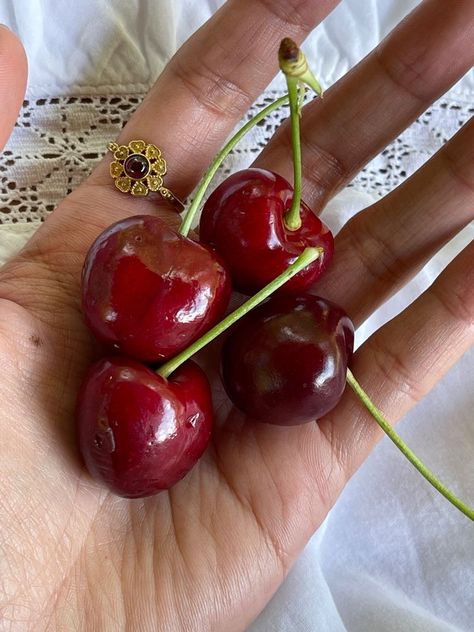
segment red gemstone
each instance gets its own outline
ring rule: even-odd
[[[124,170],[127,176],[131,178],[136,180],[144,178],[148,173],[150,166],[148,159],[144,156],[140,154],[131,154],[126,160],[124,164]]]

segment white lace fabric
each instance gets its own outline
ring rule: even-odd
[[[106,151],[107,143],[116,137],[145,94],[129,94],[86,95],[31,99],[24,102],[15,129],[0,159],[0,224],[43,221],[62,199],[75,188],[91,171]],[[458,130],[474,113],[473,103],[466,97],[449,94],[437,102],[398,138],[366,166],[350,185],[359,191],[374,196],[382,196],[397,186],[420,166]],[[238,145],[216,176],[216,184],[233,172],[249,165],[268,142],[281,122],[288,114],[287,108],[283,108],[271,115]],[[271,101],[281,96],[282,91],[269,90],[258,99],[246,116],[246,121]]]
[[[0,193],[0,219],[1,223],[32,222],[44,220],[62,199],[81,183],[105,152],[108,142],[116,138],[121,127],[141,100],[139,95],[101,96],[95,95],[45,98],[25,101],[13,133],[0,159],[1,188]]]

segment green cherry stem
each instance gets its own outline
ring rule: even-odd
[[[278,55],[280,68],[285,75],[288,91],[290,107],[291,141],[292,145],[294,178],[293,185],[294,192],[291,206],[284,218],[284,223],[289,230],[295,231],[301,227],[300,208],[301,204],[302,172],[301,144],[300,135],[300,120],[302,104],[304,97],[304,86],[308,84],[318,95],[322,95],[322,89],[308,66],[305,56],[293,40],[285,37],[281,43]]]
[[[262,302],[303,269],[318,258],[322,254],[322,249],[310,247],[304,250],[294,263],[290,265],[287,269],[244,303],[207,332],[186,349],[160,367],[157,371],[158,374],[165,378],[169,377],[179,366],[225,331],[238,320]]]
[[[302,163],[300,133],[300,123],[299,84],[297,79],[286,76],[290,107],[291,136],[293,160],[293,186],[294,192],[291,206],[289,211],[285,214],[284,223],[289,230],[298,230],[301,226],[300,208],[301,204],[302,188]]]
[[[442,483],[435,475],[415,454],[405,443],[401,437],[396,432],[381,412],[373,403],[367,394],[362,388],[355,378],[351,371],[347,369],[347,382],[384,432],[397,447],[427,481],[440,493],[459,510],[470,519],[474,521],[474,508],[470,507],[461,500]]]
[[[237,143],[257,124],[272,112],[288,102],[288,95],[284,95],[267,106],[259,112],[236,132],[236,134],[230,139],[216,156],[200,183],[193,200],[186,212],[179,230],[180,234],[186,237],[190,230],[195,216],[197,212],[208,187],[213,177],[224,160]]]

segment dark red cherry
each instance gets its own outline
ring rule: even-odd
[[[116,223],[101,234],[91,247],[84,263],[82,286],[82,303],[86,322],[98,339],[127,355],[148,362],[162,361],[173,356],[185,348],[219,320],[227,307],[231,292],[230,276],[216,254],[193,240],[180,236],[156,216],[135,216]]]
[[[210,436],[213,416],[210,388],[206,376],[196,364],[190,361],[184,364],[167,380],[138,362],[121,357],[104,358],[92,366],[83,383],[78,399],[76,419],[80,450],[89,471],[93,477],[104,482],[115,494],[130,498],[143,497],[168,489],[181,479],[196,463],[206,448]]]
[[[233,403],[250,418],[277,425],[295,425],[316,420],[331,410],[338,402],[344,390],[347,366],[353,351],[354,329],[351,321],[342,309],[326,300],[312,295],[294,296],[280,296],[273,297],[240,320],[233,328],[223,347],[222,360],[223,381],[227,392]]]
[[[230,271],[234,288],[244,293],[253,294],[267,284],[286,269],[309,246],[323,248],[322,256],[298,274],[281,289],[278,293],[300,293],[312,286],[327,268],[333,253],[333,236],[329,230],[306,204],[302,203],[300,215],[302,223],[300,229],[293,231],[285,227],[284,216],[291,206],[293,189],[283,177],[269,171],[251,168],[235,173],[225,180],[211,195],[204,206],[200,222],[200,241],[213,246],[223,258]]]

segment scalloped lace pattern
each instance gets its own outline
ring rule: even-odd
[[[0,223],[32,222],[44,219],[66,195],[86,177],[104,153],[108,142],[116,138],[120,130],[145,95],[138,94],[111,96],[71,96],[25,101],[12,136],[0,160]],[[385,195],[412,173],[474,114],[473,102],[449,94],[437,102],[407,130],[366,166],[350,185],[358,190],[374,195]],[[249,165],[268,141],[282,120],[288,116],[287,107],[274,113],[254,129],[234,151],[216,177],[217,183],[229,173]],[[266,91],[248,112],[247,119],[282,93],[274,91]]]

